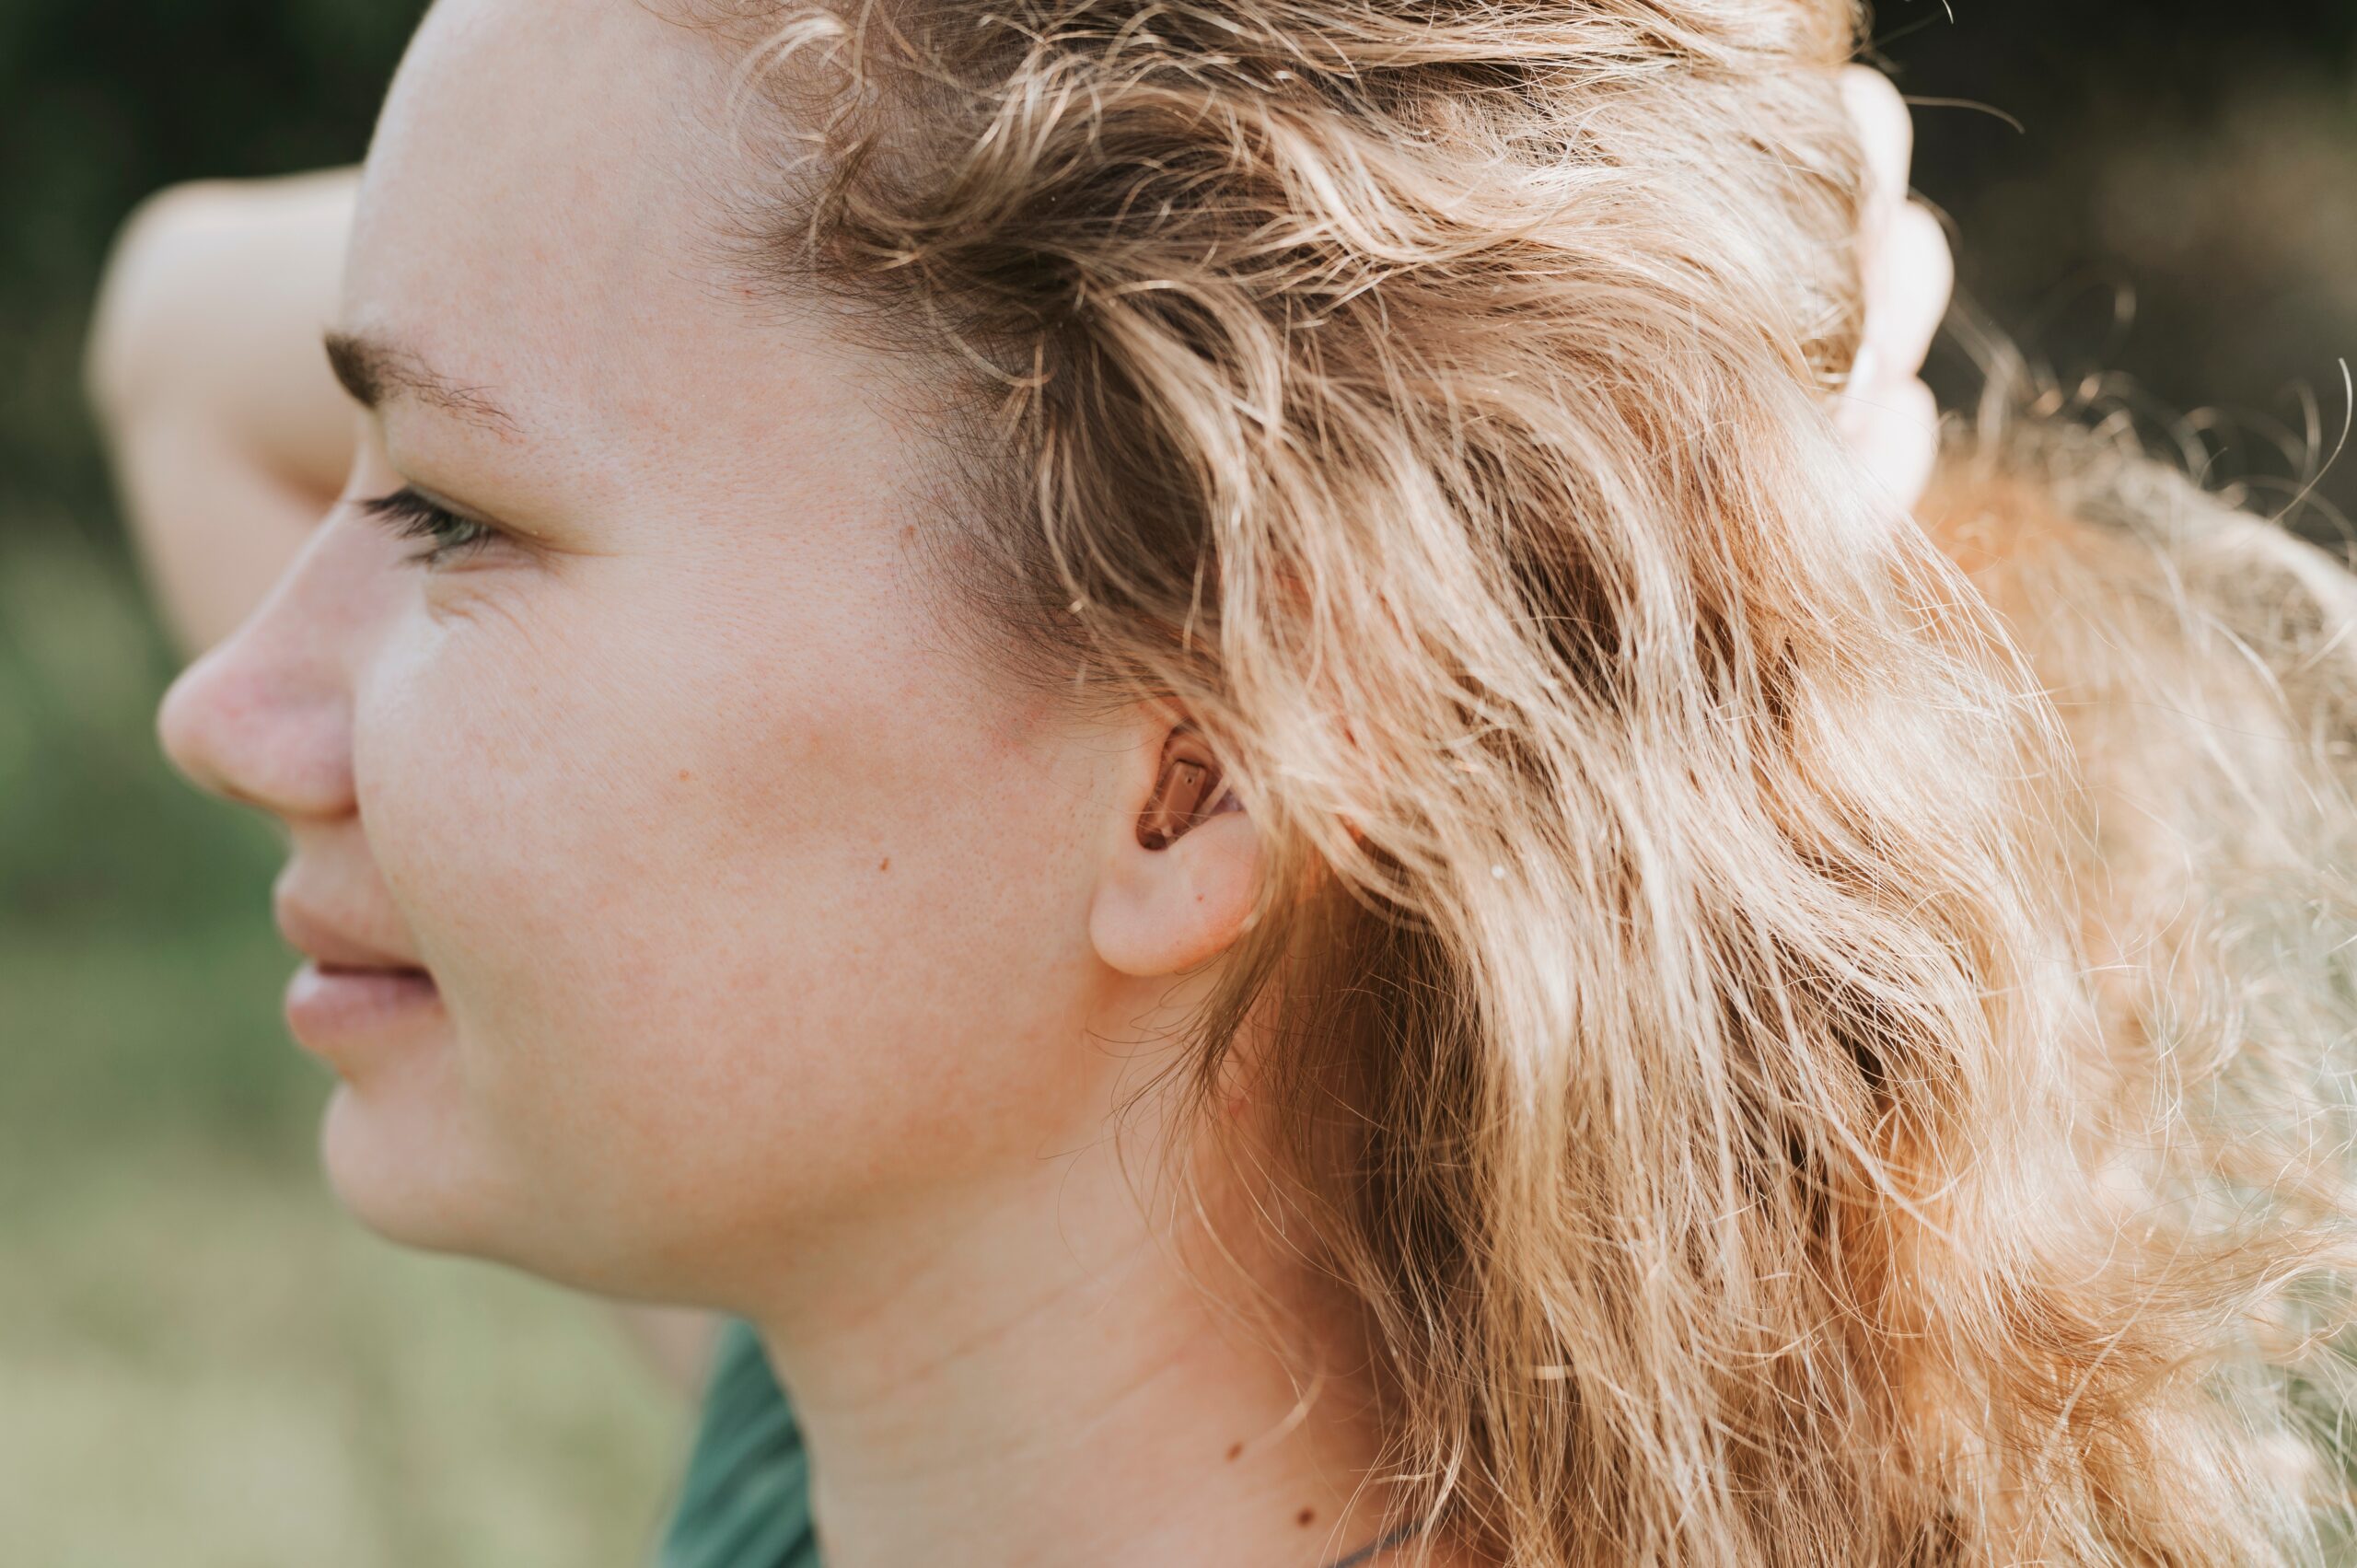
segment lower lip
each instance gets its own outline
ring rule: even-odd
[[[424,970],[324,968],[308,961],[296,971],[285,994],[284,1010],[289,1028],[300,1045],[316,1054],[330,1057],[340,1043],[370,1036],[441,1008],[439,992],[433,980]]]

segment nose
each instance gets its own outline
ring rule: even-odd
[[[290,820],[335,819],[354,810],[350,697],[355,638],[368,621],[369,575],[384,575],[341,511],[321,524],[261,604],[237,630],[188,668],[166,692],[157,718],[160,742],[171,763],[200,787]]]

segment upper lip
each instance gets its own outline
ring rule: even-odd
[[[373,946],[353,936],[331,921],[284,897],[273,900],[273,912],[278,928],[288,944],[323,968],[415,970],[423,967],[412,959]]]

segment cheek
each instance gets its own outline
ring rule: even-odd
[[[1094,1069],[1081,1040],[1094,971],[1086,939],[1087,864],[1076,828],[1104,784],[1089,765],[1062,766],[1042,724],[915,638],[892,634],[908,618],[852,583],[797,585],[792,598],[718,591],[714,580],[622,581],[620,566],[520,594],[509,613],[420,621],[366,688],[355,725],[355,761],[371,848],[446,993],[457,1032],[450,1111],[493,1141],[514,1191],[577,1207],[580,1223],[660,1234],[674,1249],[753,1225],[770,1227],[1037,1148],[1040,1136],[1087,1117]]]

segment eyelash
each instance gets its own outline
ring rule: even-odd
[[[386,495],[360,501],[362,512],[390,528],[397,537],[428,540],[427,548],[412,552],[407,559],[432,568],[476,551],[498,537],[497,531],[486,525],[457,516],[407,486]]]

